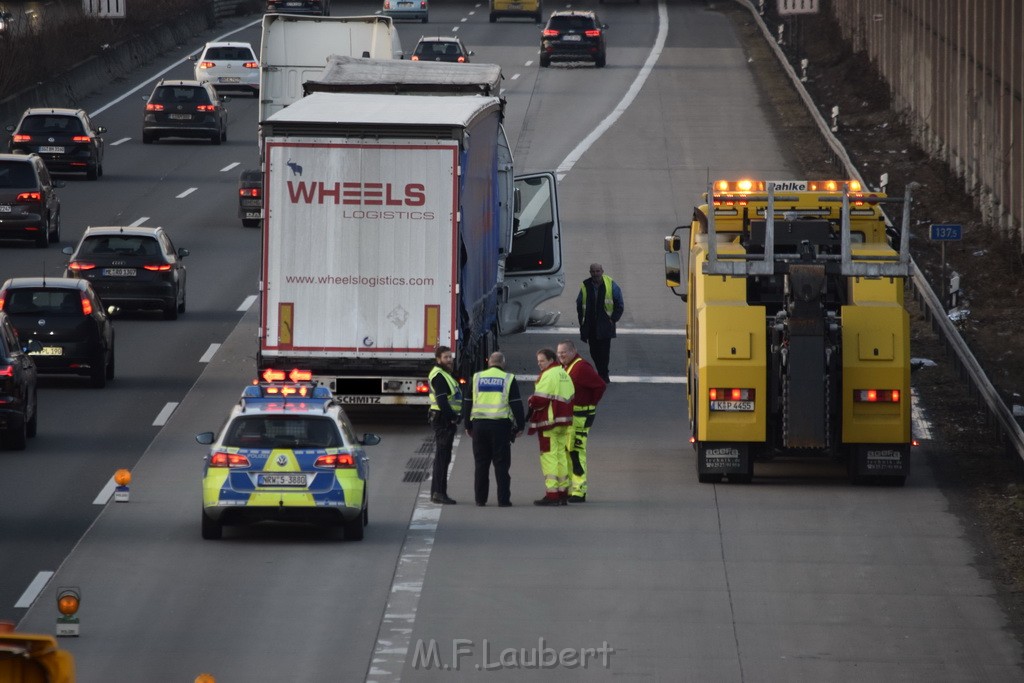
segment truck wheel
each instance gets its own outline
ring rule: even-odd
[[[207,516],[205,512],[202,512],[202,529],[201,527],[202,538],[208,540],[217,540],[222,538],[223,530],[223,525],[214,521]]]

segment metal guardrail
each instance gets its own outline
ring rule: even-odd
[[[926,317],[943,340],[947,349],[952,350],[960,369],[989,412],[989,422],[997,427],[1011,449],[1015,452],[1021,464],[1024,464],[1024,432],[949,318],[943,305],[916,264],[911,262],[912,273],[910,281],[917,301],[924,307]],[[763,35],[790,79],[826,141],[851,178],[855,178],[867,187],[845,149],[835,136],[761,17],[751,0],[735,0],[748,9],[760,28]]]

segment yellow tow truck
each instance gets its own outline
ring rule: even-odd
[[[75,683],[75,669],[73,655],[66,650],[60,649],[54,636],[22,633],[14,631],[14,625],[7,622],[0,622],[0,683]]]

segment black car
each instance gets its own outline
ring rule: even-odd
[[[331,0],[267,0],[266,13],[309,14],[313,15],[330,16]]]
[[[238,214],[244,227],[260,227],[262,212],[262,171],[249,169],[241,172],[239,180],[239,201]]]
[[[104,304],[126,309],[161,309],[165,319],[173,320],[186,310],[186,269],[182,260],[190,253],[186,248],[176,249],[164,229],[159,227],[87,227],[77,247],[63,250],[70,258],[65,270],[65,277],[86,279],[93,287]]]
[[[0,239],[32,240],[37,247],[44,248],[52,241],[56,242],[60,240],[61,206],[55,188],[64,186],[64,182],[52,180],[44,163],[38,155],[0,154]]]
[[[11,135],[8,145],[9,152],[22,154],[35,153],[41,157],[49,170],[54,173],[60,172],[71,173],[84,172],[88,180],[95,180],[103,175],[104,141],[102,135],[107,130],[101,126],[94,126],[85,110],[64,108],[30,108],[24,112],[18,124],[7,128]]]
[[[444,62],[467,63],[473,52],[467,49],[460,39],[456,37],[421,37],[415,47],[411,56],[412,61],[439,61]]]
[[[114,377],[115,367],[114,330],[109,316],[112,311],[107,310],[88,282],[72,278],[30,277],[9,279],[0,288],[0,299],[3,303],[3,308],[22,340],[35,343],[31,352],[39,373],[84,375],[90,378],[92,386],[101,388]]]
[[[539,63],[541,67],[548,67],[553,59],[570,61],[593,60],[596,67],[604,67],[606,63],[606,48],[604,32],[608,26],[600,21],[594,11],[558,11],[552,13],[542,31]]]
[[[223,103],[229,98],[219,96],[211,85],[194,80],[163,80],[156,85],[145,106],[142,137],[144,145],[166,137],[208,138],[213,144],[218,145],[227,140],[227,113]]]
[[[3,309],[3,299],[0,293],[0,436],[4,448],[22,451],[26,445],[26,438],[36,436],[38,417],[37,392],[37,371],[36,366],[29,354],[31,350],[41,348],[37,342],[21,343],[17,330]]]

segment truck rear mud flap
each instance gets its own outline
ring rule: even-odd
[[[903,486],[910,470],[910,453],[911,449],[909,444],[856,444],[850,446],[849,472],[852,482],[860,484],[875,482],[899,486]]]
[[[696,442],[696,457],[698,480],[702,483],[718,483],[726,476],[731,483],[750,483],[753,473],[753,459],[751,455],[750,444],[742,443]]]

